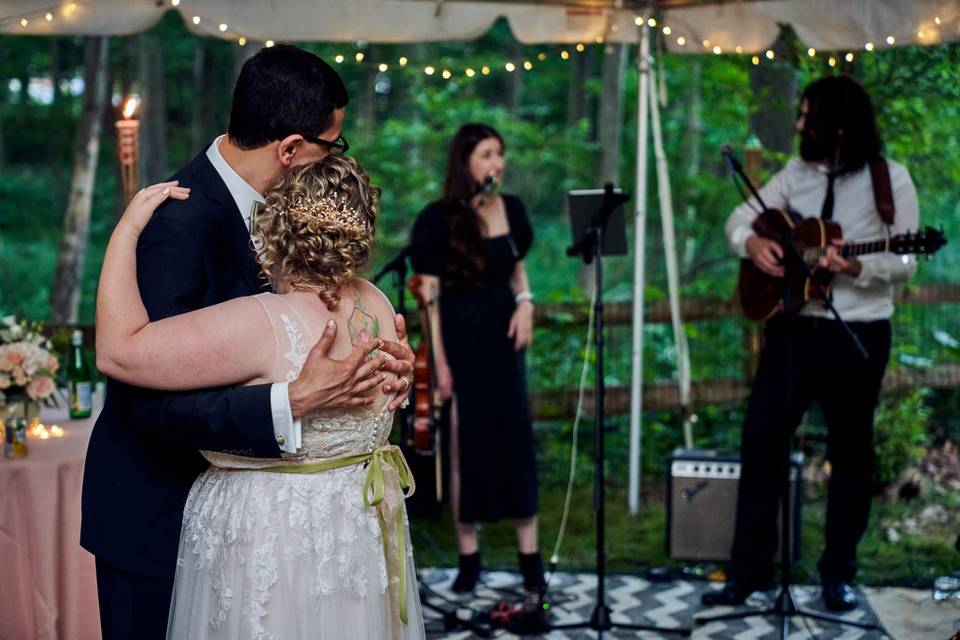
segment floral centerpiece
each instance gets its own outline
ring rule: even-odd
[[[42,325],[21,320],[12,315],[4,317],[0,321],[0,400],[7,404],[33,402],[38,403],[50,399],[55,389],[54,377],[59,366],[58,358],[51,352],[52,348],[50,341],[41,333]]]

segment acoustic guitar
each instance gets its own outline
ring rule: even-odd
[[[753,225],[754,231],[762,237],[780,242],[787,237],[808,268],[810,275],[799,265],[787,265],[787,284],[782,278],[769,275],[761,270],[749,259],[741,259],[737,289],[740,303],[745,315],[751,320],[763,321],[783,313],[789,317],[798,313],[807,302],[822,300],[829,294],[834,273],[819,266],[819,261],[835,239],[842,239],[842,230],[838,222],[816,218],[803,218],[795,213],[777,209],[768,209],[758,216]],[[892,236],[888,238],[858,242],[847,242],[838,248],[841,256],[848,257],[883,252],[890,252],[901,255],[932,255],[947,243],[943,232],[928,226],[920,231]],[[784,286],[789,287],[789,308],[784,308]],[[784,260],[796,260],[789,251],[785,251]]]

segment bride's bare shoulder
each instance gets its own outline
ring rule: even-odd
[[[380,337],[389,340],[396,340],[396,332],[393,320],[395,312],[391,303],[387,297],[377,286],[362,278],[355,278],[352,284],[358,295],[361,303],[368,313],[378,319],[380,328]]]

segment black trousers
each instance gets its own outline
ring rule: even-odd
[[[865,361],[837,321],[797,316],[793,321],[777,320],[769,322],[764,332],[765,340],[742,431],[741,470],[731,568],[734,577],[750,581],[766,581],[773,577],[773,559],[778,543],[777,519],[787,448],[793,433],[814,399],[820,403],[828,431],[827,456],[831,463],[824,551],[818,565],[822,582],[851,581],[856,573],[856,547],[867,526],[870,508],[873,455],[873,418],[890,350],[891,332],[889,320],[849,323],[870,355]]]
[[[98,596],[100,611],[101,631],[103,640],[165,640],[167,624],[173,589],[173,579],[138,575],[123,570],[97,559],[96,568]]]

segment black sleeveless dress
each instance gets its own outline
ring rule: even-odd
[[[507,334],[516,303],[508,281],[518,261],[522,260],[532,244],[533,233],[522,202],[516,197],[503,194],[510,231],[505,235],[484,239],[485,267],[477,284],[449,281],[446,271],[450,226],[449,210],[441,203],[430,204],[418,216],[411,235],[412,262],[416,272],[438,276],[443,284],[440,303],[443,341],[453,379],[458,408],[461,487],[459,519],[463,522],[494,521],[506,518],[527,518],[536,514],[538,509],[536,463],[533,435],[526,390],[524,351],[517,351]]]

